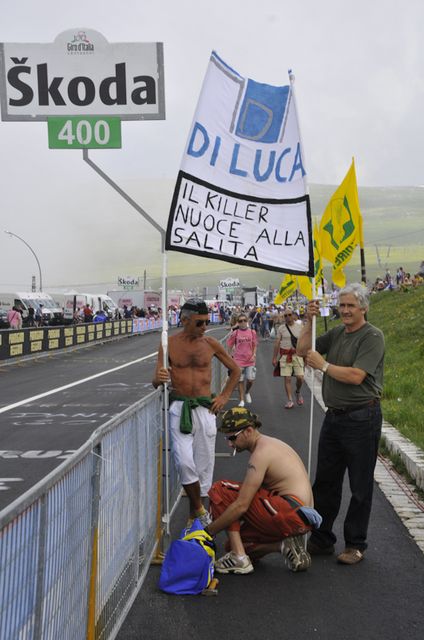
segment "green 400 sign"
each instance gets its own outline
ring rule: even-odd
[[[121,148],[121,121],[119,117],[110,117],[96,116],[76,117],[48,117],[48,132],[49,148],[54,149],[111,148]]]

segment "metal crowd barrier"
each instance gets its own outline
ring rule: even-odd
[[[89,344],[96,342],[145,333],[151,331],[160,331],[162,327],[162,319],[146,318],[122,319],[103,323],[85,323],[74,325],[66,325],[53,327],[25,328],[17,330],[9,329],[0,329],[0,361],[44,353],[52,353],[58,350]],[[174,314],[170,319],[169,326],[176,326],[179,318]],[[219,322],[218,314],[210,314],[210,319],[213,324]]]
[[[19,330],[5,329],[0,331],[0,360],[5,360],[43,353],[52,353],[58,350],[84,345],[133,334],[133,320],[119,320],[102,323],[86,323],[74,325],[67,325],[54,327],[24,328]]]
[[[114,638],[143,580],[157,544],[161,513],[161,493],[162,477],[158,477],[161,456],[162,393],[155,391],[97,430],[83,447],[25,495],[0,513],[0,640],[34,639],[69,640]],[[178,497],[176,473],[171,475],[173,501]]]
[[[169,462],[168,484],[163,477],[163,460],[167,452],[163,448],[163,393],[154,391],[99,428],[79,450],[25,494],[0,513],[0,640],[110,640],[115,637],[143,582],[149,566],[160,544],[165,522],[169,521],[181,494],[179,479],[171,456]],[[214,358],[212,368],[212,391],[218,394],[227,374],[226,369]],[[169,486],[169,500],[164,499],[164,487]],[[164,504],[169,504],[169,513],[164,513]]]

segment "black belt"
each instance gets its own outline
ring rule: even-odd
[[[364,404],[348,406],[344,407],[336,408],[328,407],[327,410],[330,413],[334,415],[342,415],[350,413],[354,411],[366,408],[372,406],[380,406],[380,399],[375,398]]]
[[[299,509],[304,506],[304,505],[296,500],[290,496],[289,496],[283,495],[285,496],[280,496],[287,501],[292,508],[296,510],[296,513],[303,522],[305,524],[309,527],[311,524],[305,514],[301,511]]]

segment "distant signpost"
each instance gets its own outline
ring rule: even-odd
[[[119,276],[118,279],[118,285],[119,285],[125,290],[132,290],[139,287],[139,279],[138,277],[128,276]]]

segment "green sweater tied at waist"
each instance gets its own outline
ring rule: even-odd
[[[171,392],[170,397],[170,401],[183,401],[180,423],[180,431],[185,434],[189,434],[192,433],[192,410],[200,406],[207,408],[211,407],[213,399],[213,396],[204,396],[194,397],[180,396]]]

